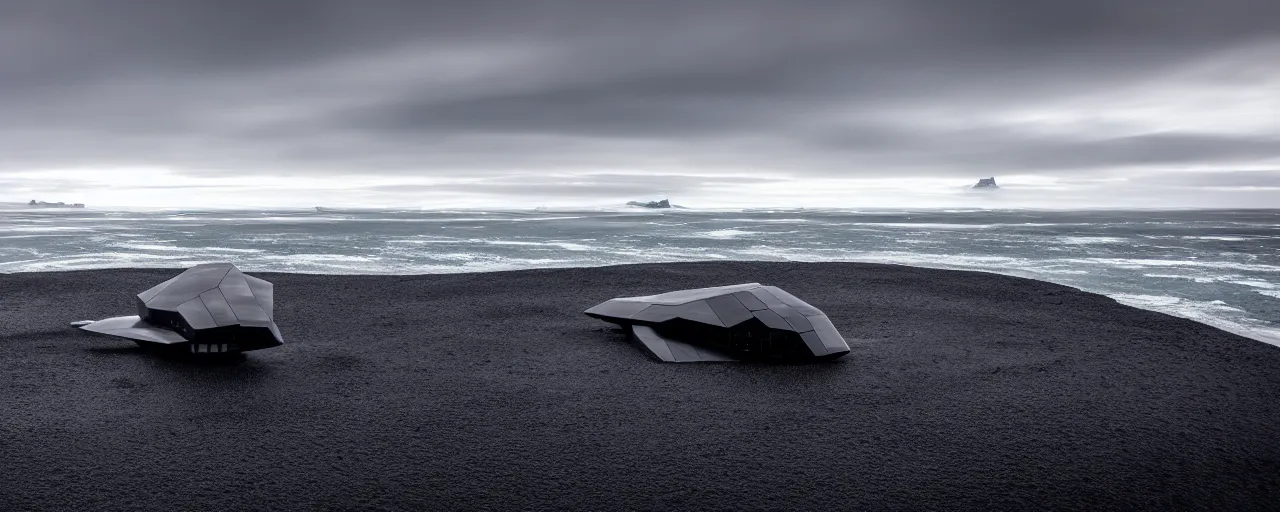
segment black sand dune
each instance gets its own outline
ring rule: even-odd
[[[1118,305],[1110,299],[1055,285],[997,275],[864,264],[702,263],[427,276],[333,276],[258,274],[276,283],[276,313],[287,344],[226,365],[197,365],[147,356],[129,343],[72,331],[66,322],[129,313],[133,294],[177,273],[173,271],[126,270],[0,275],[0,509],[97,510],[669,508],[778,509],[1274,509],[1280,506],[1280,349],[1179,318]],[[827,312],[854,350],[836,363],[804,366],[658,364],[624,342],[621,332],[580,312],[607,298],[748,281],[779,285]]]

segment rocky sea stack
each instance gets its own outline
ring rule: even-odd
[[[627,203],[627,205],[648,208],[670,208],[672,207],[668,199],[662,199],[664,200],[646,202],[632,201]]]
[[[995,181],[994,177],[989,178],[984,178],[979,180],[977,184],[972,187],[974,189],[997,189],[999,188]]]

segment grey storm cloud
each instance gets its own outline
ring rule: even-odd
[[[1173,164],[1263,165],[1280,156],[1277,125],[1166,127],[1152,120],[1101,134],[1092,125],[1037,132],[987,118],[993,113],[1129,90],[1137,84],[1178,87],[1178,71],[1192,65],[1209,67],[1187,87],[1269,87],[1280,83],[1269,65],[1280,52],[1280,2],[1269,0],[1061,1],[1039,0],[880,0],[388,1],[6,0],[0,8],[0,172],[58,167],[156,165],[191,173],[364,174],[451,176],[499,175],[510,172],[681,169],[740,174],[762,168],[803,176],[856,177],[894,172],[956,176],[1009,172],[1064,172]],[[587,187],[624,193],[645,188],[626,180]],[[537,193],[518,184],[489,184],[486,190]]]

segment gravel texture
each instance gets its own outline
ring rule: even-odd
[[[869,264],[733,263],[670,264],[415,276],[344,276],[253,274],[275,283],[276,318],[287,345],[213,365],[156,357],[128,342],[72,330],[67,322],[132,313],[134,294],[176,274],[179,270],[108,270],[0,275],[0,510],[649,509],[1178,509],[1259,510],[1280,507],[1280,349],[1185,319],[1123,306],[1105,297],[1047,283],[991,274]],[[612,297],[754,281],[779,286],[823,310],[851,344],[852,353],[834,363],[783,366],[756,364],[660,364],[626,341],[621,331],[581,311]]]

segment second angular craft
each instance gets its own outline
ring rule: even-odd
[[[619,325],[630,330],[630,335],[655,357],[664,362],[697,362],[753,360],[795,361],[836,359],[850,352],[848,345],[823,312],[777,287],[748,283],[738,285],[678,291],[650,296],[618,298],[607,301],[585,311],[587,315]]]

